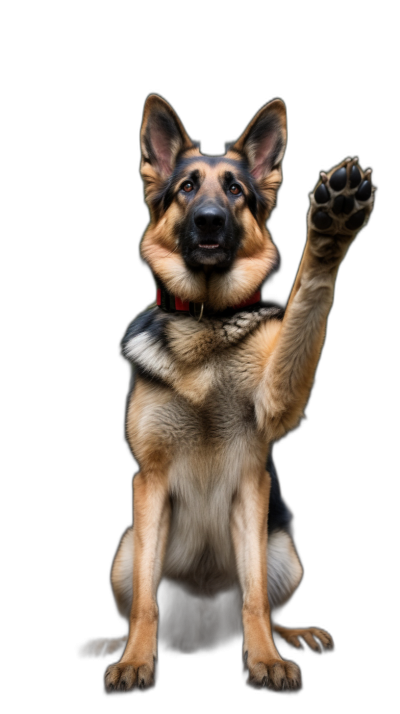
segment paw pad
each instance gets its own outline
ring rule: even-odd
[[[354,188],[358,186],[360,184],[361,180],[361,174],[357,166],[355,165],[351,168],[349,180],[350,178],[350,188]]]
[[[321,172],[321,180],[311,197],[311,220],[314,227],[320,232],[331,234],[339,234],[350,235],[361,228],[369,217],[373,207],[373,194],[375,190],[371,181],[371,170],[362,171],[357,162],[357,158],[345,160],[340,166],[333,169],[327,174]]]
[[[372,190],[371,182],[367,180],[363,181],[356,194],[356,199],[359,200],[367,200],[370,198]]]
[[[320,204],[325,203],[329,201],[330,195],[328,190],[325,184],[321,183],[319,187],[316,189],[315,194],[314,196],[317,203]]]
[[[332,208],[333,212],[337,215],[344,213],[347,215],[351,213],[354,207],[354,197],[346,197],[342,195],[338,195],[334,200],[333,206]]]
[[[313,221],[317,228],[323,230],[328,229],[331,225],[333,221],[329,214],[323,211],[317,211],[313,216]]]
[[[365,218],[365,212],[363,209],[352,215],[350,219],[345,223],[346,227],[352,230],[358,229],[359,228],[363,225]]]
[[[329,183],[332,189],[336,191],[340,191],[344,189],[346,185],[347,179],[347,174],[346,167],[342,167],[334,172],[330,179]]]

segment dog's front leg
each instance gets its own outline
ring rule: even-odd
[[[256,391],[255,405],[259,424],[264,426],[271,440],[277,439],[298,423],[308,400],[325,335],[327,319],[333,300],[335,282],[339,266],[357,233],[367,220],[373,208],[373,189],[370,179],[370,171],[363,172],[356,162],[349,159],[330,171],[328,175],[322,174],[322,179],[311,196],[311,206],[309,214],[307,243],[282,323],[261,350],[265,349],[263,375],[259,387]]]
[[[301,685],[300,670],[296,664],[282,659],[275,646],[271,630],[270,611],[267,588],[267,526],[271,479],[267,472],[263,472],[259,475],[243,475],[239,490],[233,503],[231,518],[231,531],[239,579],[243,594],[243,606],[242,613],[244,633],[243,649],[251,683],[268,686],[274,689],[298,689]]]
[[[108,691],[130,689],[136,684],[141,687],[147,687],[153,683],[154,675],[154,664],[157,652],[158,607],[156,600],[156,594],[161,575],[170,522],[170,502],[165,474],[141,471],[133,479],[134,505],[134,553],[133,576],[133,599],[131,611],[128,641],[124,652],[119,662],[108,667],[105,676],[105,686]]]

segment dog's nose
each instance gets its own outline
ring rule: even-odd
[[[217,206],[213,205],[206,205],[208,206],[199,207],[194,216],[194,221],[197,228],[205,233],[215,233],[224,227],[226,220],[226,216],[224,210]]]

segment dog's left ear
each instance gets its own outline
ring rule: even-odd
[[[177,156],[183,151],[195,146],[186,132],[178,116],[171,106],[160,96],[153,94],[148,96],[145,104],[141,132],[142,166],[142,176],[145,168],[150,165],[160,178],[165,179],[170,176],[174,168]]]
[[[281,163],[285,151],[287,136],[286,109],[284,102],[279,99],[275,99],[262,107],[249,124],[238,140],[229,146],[229,150],[244,154],[248,162],[250,172],[256,180],[262,180],[275,168]]]

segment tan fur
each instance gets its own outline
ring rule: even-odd
[[[223,310],[229,305],[242,302],[252,295],[266,275],[274,269],[279,255],[265,226],[258,224],[248,210],[243,210],[242,223],[245,229],[245,240],[238,253],[237,259],[231,271],[226,274],[213,274],[208,277],[203,273],[196,273],[187,269],[179,253],[175,252],[177,248],[177,243],[172,236],[174,227],[184,209],[176,205],[156,223],[151,223],[144,236],[141,246],[141,255],[150,265],[154,273],[160,277],[169,291],[184,300],[202,302],[218,310]],[[280,183],[279,172],[275,171],[276,177],[268,186],[268,192],[274,197],[270,201],[269,213],[275,202],[275,194]],[[207,171],[208,176],[204,177],[203,190],[211,191],[216,184],[214,172]],[[217,169],[221,175],[226,168],[223,163]],[[204,174],[203,167],[200,166],[200,173]],[[202,195],[200,189],[198,199]],[[240,214],[240,206],[236,209]],[[197,168],[195,163],[192,168]]]
[[[267,542],[267,525],[270,485],[270,475],[261,472],[257,476],[253,471],[248,474],[243,474],[239,490],[233,503],[231,519],[232,537],[236,558],[238,574],[243,593],[243,617],[244,637],[243,648],[251,683],[262,684],[267,681],[275,688],[283,676],[289,688],[297,688],[301,681],[300,670],[294,663],[285,661],[280,657],[273,640],[270,619],[270,606],[267,594],[267,562],[266,558]]]
[[[169,291],[185,301],[202,302],[207,306],[211,306],[217,310],[222,310],[234,302],[239,303],[249,298],[255,291],[266,274],[271,272],[275,268],[278,252],[269,237],[268,231],[262,236],[254,226],[252,232],[249,231],[251,238],[248,244],[239,251],[238,257],[231,271],[227,274],[214,274],[207,280],[206,274],[189,272],[181,256],[175,252],[176,246],[159,244],[159,226],[154,229],[150,226],[145,235],[141,247],[141,254],[144,260],[150,264],[155,274],[160,277]]]
[[[130,688],[135,682],[140,686],[147,686],[152,683],[154,674],[154,664],[157,652],[157,644],[156,640],[158,619],[158,608],[156,600],[156,593],[161,574],[169,527],[170,509],[165,465],[155,459],[156,466],[151,470],[137,474],[134,480],[134,520],[135,524],[133,550],[134,554],[133,565],[133,593],[128,640],[122,657],[119,663],[108,668],[106,675],[106,687],[111,688],[118,684],[119,688]]]
[[[156,313],[169,348],[145,331],[128,341],[124,354],[143,371],[149,363],[157,376],[156,381],[138,373],[127,411],[127,438],[141,468],[134,480],[134,525],[123,536],[113,564],[112,583],[119,609],[130,618],[129,640],[120,662],[107,668],[106,688],[129,688],[136,683],[146,686],[153,681],[157,625],[156,589],[162,575],[175,579],[197,592],[212,594],[239,581],[243,592],[244,650],[252,682],[277,689],[298,688],[302,682],[298,666],[281,658],[273,641],[270,617],[271,607],[285,602],[299,585],[303,571],[291,537],[286,531],[267,532],[271,476],[264,470],[271,444],[299,423],[307,403],[324,339],[338,267],[357,231],[321,235],[313,226],[310,217],[305,250],[283,320],[267,312],[237,314],[233,319],[206,316],[199,322],[187,315]],[[172,294],[220,310],[251,296],[275,266],[278,254],[264,223],[274,205],[282,175],[281,166],[286,137],[285,105],[278,99],[262,108],[226,155],[229,160],[245,155],[265,200],[262,216],[255,217],[241,198],[233,207],[242,222],[244,238],[230,271],[190,270],[181,256],[175,226],[186,209],[184,199],[178,196],[164,214],[156,196],[177,155],[201,157],[173,110],[162,99],[152,96],[146,105],[142,129],[142,174],[152,218],[141,245],[142,256]],[[155,160],[148,137],[155,130],[158,111],[166,112],[177,133],[169,155],[158,136],[159,152]],[[275,630],[297,647],[300,635],[315,650],[317,636],[326,648],[333,643],[327,632],[315,628],[287,629],[276,626]],[[191,166],[197,166],[201,192],[221,193],[220,173],[225,165],[206,166],[200,160]],[[254,142],[254,126],[266,116],[279,139],[272,166],[267,163],[272,140],[268,135],[262,147]],[[369,216],[373,203],[365,208]]]
[[[291,645],[297,648],[302,647],[300,637],[304,640],[311,649],[317,652],[321,650],[318,640],[320,641],[324,649],[331,649],[333,646],[333,640],[329,633],[322,629],[313,627],[303,628],[288,628],[274,625],[272,629],[276,632]]]

